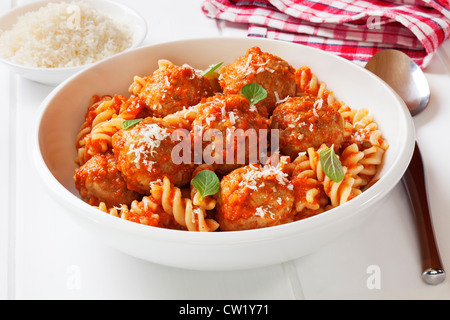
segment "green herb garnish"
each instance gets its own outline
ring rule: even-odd
[[[215,65],[210,66],[208,69],[203,72],[202,76],[205,77],[211,76],[223,63],[224,62],[221,62]]]
[[[341,182],[344,178],[345,174],[342,165],[340,161],[336,155],[334,149],[334,144],[332,147],[321,151],[319,154],[320,163],[325,174],[332,180],[337,183]]]
[[[122,129],[126,130],[131,128],[143,120],[144,119],[133,119],[131,120],[127,120],[123,121],[121,125]]]
[[[192,182],[193,185],[197,190],[200,194],[202,198],[207,197],[205,196],[213,195],[219,192],[220,188],[220,183],[219,179],[216,174],[212,171],[208,170],[203,170],[195,176]]]
[[[267,96],[267,91],[260,85],[256,83],[251,83],[244,85],[241,89],[241,94],[246,97],[249,101],[251,105],[255,105],[262,100],[263,100],[268,97]]]

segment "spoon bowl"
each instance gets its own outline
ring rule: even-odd
[[[442,264],[435,237],[428,202],[426,184],[422,159],[417,141],[411,162],[404,175],[402,181],[411,204],[416,220],[420,241],[422,257],[422,277],[426,283],[433,285],[439,284],[443,282],[446,275]],[[396,50],[382,50],[373,56],[366,65],[366,69],[372,72],[383,80],[403,99],[413,117],[423,111],[428,106],[430,99],[430,89],[426,78],[420,67],[411,60],[407,55],[400,51]]]
[[[426,78],[420,67],[408,56],[402,52],[397,50],[388,49],[380,51],[372,57],[366,65],[366,69],[372,72],[382,79],[396,91],[406,104],[412,116],[417,115],[425,109],[429,103],[430,99],[430,89]]]

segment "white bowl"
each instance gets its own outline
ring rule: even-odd
[[[83,0],[93,7],[103,13],[124,22],[132,28],[133,34],[132,46],[128,50],[135,48],[142,44],[147,34],[147,24],[143,17],[133,10],[126,6],[116,2],[105,0]],[[21,65],[0,57],[0,61],[16,73],[28,79],[52,86],[56,86],[71,76],[88,66],[88,65],[64,68],[40,68]],[[0,18],[0,30],[9,30],[17,21],[17,19],[25,13],[35,11],[51,2],[60,2],[60,0],[48,0],[35,2],[15,8]]]
[[[44,183],[62,206],[62,211],[68,212],[94,234],[113,247],[133,256],[164,265],[199,270],[230,270],[265,266],[294,259],[312,252],[363,222],[367,216],[375,211],[382,200],[399,182],[411,159],[415,138],[413,121],[405,105],[387,85],[368,71],[334,55],[308,47],[284,42],[253,38],[215,38],[178,41],[144,47],[111,58],[84,71],[62,84],[51,93],[41,105],[35,130],[35,158],[38,171]],[[264,51],[278,55],[297,67],[308,64],[319,79],[325,81],[338,98],[353,108],[369,108],[390,146],[386,153],[380,180],[372,187],[348,203],[320,215],[300,221],[275,227],[246,231],[203,233],[169,230],[146,226],[123,220],[99,211],[80,200],[73,181],[75,151],[74,142],[86,109],[86,103],[93,94],[127,94],[127,90],[135,75],[145,76],[152,73],[157,67],[157,60],[162,58],[170,60],[177,64],[187,63],[196,68],[203,69],[218,62],[231,63],[251,46],[258,46]]]

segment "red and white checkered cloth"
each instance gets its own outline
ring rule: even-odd
[[[205,0],[202,5],[203,12],[209,17],[248,25],[248,36],[270,38],[298,43],[322,49],[333,53],[363,65],[379,50],[391,48],[400,50],[408,54],[418,64],[423,67],[427,65],[438,48],[444,41],[450,37],[450,5],[449,0],[360,0],[226,0]]]

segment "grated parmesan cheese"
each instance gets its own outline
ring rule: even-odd
[[[265,216],[265,212],[263,208],[262,207],[258,207],[257,209],[256,207],[256,211],[255,215],[260,216],[258,217],[264,218]]]
[[[74,67],[93,63],[128,49],[132,44],[132,30],[127,26],[105,15],[81,1],[51,3],[35,11],[27,13],[19,17],[17,23],[9,30],[0,30],[0,56],[15,63],[32,67],[51,68]]]
[[[150,189],[152,189],[157,185],[161,185],[162,187],[163,183],[161,179],[158,179],[155,181],[150,182]]]
[[[234,125],[236,124],[236,117],[234,113],[235,112],[229,112],[229,116],[231,124]]]
[[[319,117],[319,115],[316,109],[317,108],[313,108],[313,113],[318,119]]]
[[[291,96],[287,96],[283,99],[281,99],[277,91],[274,91],[275,96],[276,100],[276,104],[280,104],[286,102],[290,97]]]
[[[264,182],[260,182],[257,186],[257,180],[261,180],[274,178],[280,185],[285,185],[289,190],[293,190],[293,185],[291,184],[287,174],[283,172],[279,166],[275,167],[270,165],[265,165],[259,169],[256,165],[250,163],[249,168],[243,176],[243,180],[239,184],[240,187],[246,187],[253,190],[257,190],[259,188],[264,186]]]
[[[323,99],[319,99],[314,103],[313,108],[316,108],[320,110],[322,107],[324,102]]]
[[[144,129],[139,132],[139,142],[136,144],[130,144],[128,154],[133,155],[135,164],[137,168],[140,168],[140,162],[144,163],[150,169],[155,162],[145,159],[147,154],[153,157],[156,152],[155,148],[156,149],[160,147],[162,141],[170,137],[170,133],[165,129],[161,128],[156,124],[149,124],[151,125],[146,125]]]
[[[244,71],[245,71],[249,68],[251,60],[252,60],[252,54],[249,54],[247,59],[246,64],[244,67]]]

